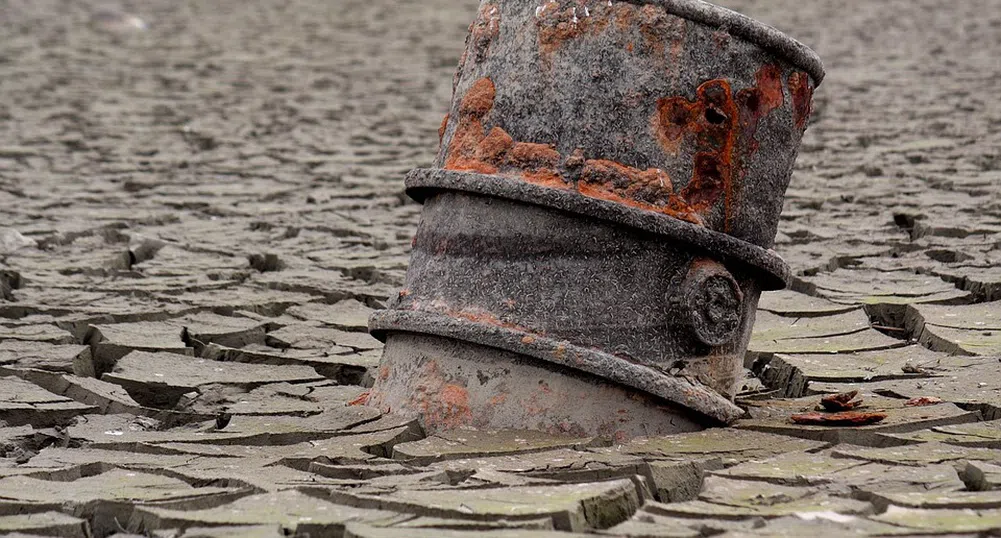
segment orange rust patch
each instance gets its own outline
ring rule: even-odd
[[[456,309],[441,300],[435,300],[425,303],[415,302],[409,305],[409,308],[413,310],[426,310],[438,312],[452,317],[465,319],[474,322],[492,325],[525,333],[530,333],[534,335],[545,335],[543,333],[502,320],[492,313],[482,309],[473,307],[468,307],[460,309]]]
[[[671,195],[667,205],[659,206],[628,198],[610,189],[604,185],[579,182],[576,189],[584,196],[609,201],[644,210],[661,213],[699,225],[703,224],[701,218],[690,210],[676,195]]]
[[[674,191],[670,177],[662,169],[652,168],[643,171],[614,161],[596,159],[585,161],[577,187],[582,194],[595,198],[603,199],[646,210],[662,213],[697,224],[701,224],[701,220]]]
[[[484,174],[494,174],[499,171],[497,167],[475,159],[467,158],[461,156],[449,157],[446,166],[447,169],[466,171]]]
[[[535,168],[554,167],[558,165],[560,160],[560,155],[556,150],[554,146],[550,144],[545,144],[522,142],[516,142],[508,155],[509,162],[513,165],[523,168]]]
[[[586,183],[605,184],[614,190],[626,192],[628,197],[638,199],[647,199],[651,202],[655,202],[673,193],[673,188],[670,177],[663,170],[656,168],[650,168],[644,171],[609,160],[594,159],[585,161],[580,180]]]
[[[565,188],[566,184],[554,168],[559,165],[560,155],[551,144],[517,142],[500,127],[494,126],[485,134],[484,120],[493,108],[497,90],[489,78],[481,78],[474,83],[463,97],[459,107],[460,115],[457,126],[449,143],[444,169],[470,171],[483,174],[496,174],[502,171],[509,175],[519,175],[526,181],[552,187]]]
[[[493,107],[496,92],[493,82],[488,78],[481,78],[473,83],[460,102],[458,123],[449,144],[445,165],[445,169],[472,171],[485,174],[492,174],[498,171],[497,167],[475,158],[477,148],[484,137],[484,131],[483,120]]]
[[[813,91],[809,79],[809,75],[803,72],[794,72],[789,76],[788,83],[792,100],[794,120],[798,128],[802,130],[805,129],[808,120],[812,112],[812,97]]]
[[[880,422],[889,416],[882,412],[873,412],[845,411],[837,413],[828,413],[812,412],[800,414],[795,414],[790,417],[791,421],[798,424],[832,426],[861,426]]]
[[[682,97],[671,97],[659,99],[651,123],[654,134],[661,146],[667,153],[677,155],[682,143],[690,143],[693,147],[693,172],[690,180],[679,194],[693,212],[703,213],[714,207],[722,198],[724,205],[724,231],[730,232],[738,190],[738,180],[743,168],[741,155],[748,156],[757,151],[758,145],[754,137],[761,119],[783,105],[784,95],[780,69],[774,65],[764,65],[756,74],[756,86],[741,90],[734,97],[729,81],[721,79],[709,80],[698,87],[695,101],[690,101]]]
[[[511,136],[499,127],[493,127],[487,135],[477,144],[475,154],[477,159],[490,162],[498,162],[502,161],[507,153],[515,144]]]
[[[693,165],[693,176],[680,194],[693,211],[700,212],[712,207],[723,192],[729,191],[733,173],[732,161],[738,133],[737,129],[738,113],[729,82],[724,79],[706,81],[697,90],[697,99],[691,102],[682,97],[665,98],[658,100],[653,123],[656,137],[667,151],[676,154],[681,143],[686,137],[693,136],[696,152]]]
[[[440,397],[440,401],[442,405],[441,414],[437,422],[448,427],[456,427],[471,422],[472,414],[469,405],[469,395],[465,387],[455,384],[447,384],[442,389]]]
[[[470,424],[472,420],[472,413],[469,406],[469,397],[466,387],[448,382],[435,360],[429,360],[424,364],[415,381],[413,391],[410,396],[411,408],[419,407],[426,426],[431,430],[450,429]]]
[[[535,342],[535,338],[531,336],[527,335],[520,339],[522,343],[527,345],[531,344]]]
[[[378,371],[378,380],[384,381],[388,379],[390,374],[390,368],[387,366],[381,366]]]
[[[540,186],[559,189],[567,189],[573,187],[565,181],[562,176],[556,172],[549,170],[537,170],[522,173],[522,178],[526,181]]]
[[[497,394],[491,398],[488,402],[489,406],[494,406],[502,404],[507,400],[507,394]]]
[[[485,77],[479,79],[472,84],[470,88],[463,97],[460,106],[460,113],[475,116],[481,119],[492,109],[496,93],[495,87],[491,79]]]

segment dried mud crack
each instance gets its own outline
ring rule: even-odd
[[[995,100],[1001,16],[991,0],[956,3],[904,0],[865,3],[727,0],[722,3],[790,33],[816,49],[829,63],[787,196],[775,249],[794,269],[795,287],[763,295],[746,361],[748,376],[739,399],[748,416],[731,428],[612,444],[608,440],[523,432],[455,432],[427,437],[415,422],[356,404],[377,375],[382,344],[366,333],[367,319],[403,282],[420,207],[400,195],[407,170],[431,164],[468,22],[477,16],[476,2],[266,2],[150,0],[131,4],[134,12],[90,0],[4,3],[0,52],[0,531],[4,536],[340,536],[365,538],[483,536],[984,536],[1001,531],[1001,158],[1001,103]],[[789,417],[812,412],[823,396],[851,391],[864,399],[854,411],[886,415],[879,422],[854,426],[796,424]]]

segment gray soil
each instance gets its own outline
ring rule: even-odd
[[[1001,78],[1001,2],[731,0],[724,4],[777,27],[816,49],[828,69],[788,192],[776,247],[797,275],[792,289],[763,296],[747,360],[748,378],[739,400],[749,414],[733,428],[611,445],[600,439],[555,437],[527,432],[467,432],[425,438],[415,423],[359,405],[378,362],[382,345],[365,333],[365,320],[402,282],[420,208],[402,193],[404,172],[431,163],[474,2],[139,0],[122,5],[85,0],[0,0],[0,465],[0,535],[82,536],[356,536],[360,537],[535,536],[601,533],[619,536],[983,535],[1001,529],[1001,111],[996,85]],[[788,417],[814,408],[822,393],[859,390],[865,411],[887,415],[879,424],[847,427],[796,424]]]

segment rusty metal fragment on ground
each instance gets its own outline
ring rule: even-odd
[[[916,407],[934,405],[939,404],[945,402],[941,398],[935,397],[917,397],[908,400],[905,404],[907,406]]]
[[[863,398],[855,399],[858,394],[858,390],[854,390],[847,392],[822,396],[820,407],[825,410],[830,411],[843,411],[853,409],[859,406],[864,402]]]
[[[859,426],[873,424],[880,422],[888,416],[886,413],[878,412],[852,411],[845,411],[835,413],[813,412],[792,415],[790,418],[794,423],[808,425],[839,426]]]
[[[407,194],[424,205],[404,290],[369,321],[372,334],[386,341],[383,361],[367,404],[420,418],[429,432],[460,427],[511,427],[619,437],[675,433],[733,421],[743,413],[733,403],[760,291],[784,287],[789,268],[771,251],[786,186],[811,110],[812,92],[824,77],[820,61],[810,49],[767,26],[700,0],[600,2],[585,7],[572,0],[483,0],[453,83],[453,103],[440,128],[441,146],[433,168],[413,170],[406,179]]]

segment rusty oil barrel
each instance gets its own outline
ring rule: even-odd
[[[404,290],[370,320],[370,332],[387,343],[369,404],[419,418],[429,432],[460,427],[531,429],[622,438],[689,431],[732,421],[743,413],[733,402],[760,292],[785,286],[789,268],[770,250],[798,147],[810,116],[813,90],[823,77],[822,63],[812,51],[774,29],[733,12],[698,0],[494,0],[481,3],[455,78],[452,106],[440,129],[441,145],[433,168],[413,170],[405,180],[409,196],[424,204]]]

